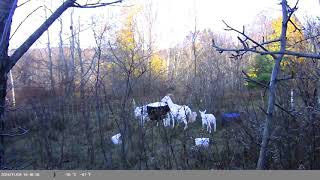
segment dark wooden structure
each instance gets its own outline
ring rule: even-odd
[[[168,112],[170,112],[170,109],[168,105],[164,105],[156,106],[147,105],[147,112],[150,119],[151,120],[161,120],[165,118]]]

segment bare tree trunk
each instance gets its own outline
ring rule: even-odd
[[[4,116],[5,102],[6,93],[7,83],[7,76],[3,68],[0,67],[0,134],[4,134],[6,128],[5,127],[5,120]],[[5,165],[5,149],[6,145],[5,144],[5,139],[3,135],[0,135],[0,169],[2,169]],[[0,59],[0,63],[3,62],[7,61],[5,60]]]
[[[63,40],[62,36],[63,32],[63,23],[61,18],[60,20],[60,24],[59,41],[59,52],[60,60],[62,60],[62,63],[61,63],[64,67],[64,69],[62,71],[62,86],[64,89],[64,93],[68,93],[68,89],[69,75],[69,70],[67,61],[65,57],[63,44]]]
[[[95,86],[95,94],[96,108],[96,112],[98,120],[99,129],[100,141],[101,150],[105,161],[108,166],[109,162],[107,157],[104,145],[104,136],[102,130],[102,119],[100,109],[100,105],[101,105],[100,101],[100,97],[98,96],[99,86],[99,79],[100,67],[100,63],[101,51],[99,47],[98,64],[97,76]]]
[[[14,108],[16,104],[15,93],[14,81],[13,78],[12,71],[11,69],[9,73],[10,75],[11,86],[12,96],[12,102]]]
[[[274,108],[275,101],[276,95],[275,96],[276,90],[276,78],[280,71],[280,64],[284,54],[281,54],[276,57],[270,80],[268,95],[268,101],[267,114],[266,121],[265,121],[263,134],[261,146],[257,165],[257,169],[265,169],[267,149],[268,147],[268,143],[270,139],[270,134],[272,123]],[[287,2],[286,0],[282,0],[282,26],[280,38],[280,52],[285,53],[287,41],[286,36],[288,19]]]
[[[84,64],[82,56],[82,51],[80,43],[80,31],[81,33],[80,17],[78,20],[78,27],[77,44],[77,49],[79,61],[80,69],[80,98],[83,99],[85,95],[84,78]]]
[[[70,7],[99,7],[121,2],[121,0],[103,4],[99,3],[99,2],[88,5],[81,6],[75,4],[75,0],[67,0],[57,8],[49,18],[31,35],[18,47],[10,57],[8,55],[8,49],[10,40],[10,36],[12,21],[17,4],[18,0],[8,0],[4,1],[0,1],[1,12],[0,15],[0,77],[0,134],[4,132],[5,127],[4,116],[5,105],[5,101],[7,86],[7,74],[32,45],[52,24],[64,11]],[[0,169],[4,168],[4,153],[5,151],[4,136],[0,135]]]
[[[65,123],[65,118],[66,120],[65,113],[66,115],[65,110],[65,108],[63,106],[64,102],[63,100],[59,98],[58,105],[59,110],[61,117],[60,121],[62,121],[60,122],[64,125],[64,129],[63,127],[61,134],[60,152],[60,158],[58,166],[60,170],[61,169],[63,168],[63,165],[65,157],[65,141],[66,137],[65,136],[65,132],[67,128],[66,129],[67,125]]]
[[[153,1],[151,0],[147,0],[145,10],[146,8],[145,14],[147,26],[147,34],[148,38],[147,47],[147,53],[151,55],[152,55],[154,50],[153,47],[154,41],[153,43],[154,38],[153,34],[154,22],[156,18],[155,12],[153,6]],[[152,56],[151,56],[147,59],[149,59],[149,74],[150,72],[148,79],[148,87],[147,92],[148,94],[152,93],[153,89],[152,84],[153,86],[152,80],[153,76],[152,71]]]
[[[84,75],[85,77],[84,68],[84,64],[82,56],[82,52],[80,44],[80,34],[81,30],[80,25],[80,19],[78,19],[78,26],[77,45],[77,50],[80,66],[80,93],[81,105],[81,109],[83,117],[85,128],[85,134],[87,139],[88,147],[87,152],[88,158],[88,162],[87,166],[89,169],[90,165],[94,164],[95,158],[95,153],[94,148],[93,137],[92,132],[90,128],[90,120],[89,116],[85,110],[86,103],[85,94],[85,84]]]
[[[129,97],[131,93],[130,79],[131,75],[131,70],[129,70],[128,74],[127,72],[125,91],[125,95],[122,100],[122,111],[120,116],[121,116],[123,128],[121,133],[122,141],[123,142],[122,145],[121,149],[122,153],[121,159],[122,161],[122,169],[126,169],[127,167],[127,155],[126,155],[128,144],[133,141],[129,141],[129,137],[130,139],[132,138],[130,135],[130,126],[126,112],[127,104]]]
[[[104,135],[102,130],[103,126],[102,125],[101,107],[100,98],[102,98],[98,96],[99,92],[100,84],[101,83],[99,77],[100,79],[100,66],[102,51],[101,49],[102,39],[107,29],[106,30],[106,25],[101,33],[98,35],[97,34],[95,30],[93,29],[94,36],[96,44],[97,64],[96,78],[95,87],[95,96],[96,108],[96,112],[98,120],[99,131],[100,141],[101,151],[104,158],[105,163],[108,168],[111,168],[111,159],[108,159],[106,152],[105,145]]]
[[[191,86],[193,90],[191,93],[193,95],[188,97],[188,102],[191,103],[193,99],[196,104],[199,104],[200,94],[202,94],[195,90],[203,86],[199,86],[200,80],[200,76],[198,76],[197,71],[198,52],[197,49],[196,45],[198,32],[197,31],[197,17],[195,13],[194,22],[194,32],[192,32],[191,43],[192,43],[191,48],[191,53],[190,57],[192,62],[192,58],[194,62],[194,74],[191,83],[192,83]],[[194,2],[195,4],[195,1]]]
[[[64,154],[65,150],[64,152],[65,142],[65,131],[64,129],[61,135],[61,139],[60,150],[60,157],[59,168],[62,169],[63,165],[64,158]],[[64,120],[64,117],[63,118]],[[64,124],[64,121],[63,122]]]
[[[195,16],[195,20],[194,31],[192,34],[192,53],[194,61],[194,78],[196,78],[197,74],[197,55],[198,57],[197,52],[196,46],[197,34],[198,34],[197,31],[197,20]]]
[[[48,63],[49,73],[50,81],[51,91],[52,91],[54,95],[55,93],[55,84],[53,74],[53,70],[52,53],[50,38],[50,34],[48,29],[47,32],[47,45],[48,53],[49,65]],[[44,8],[45,10],[45,17],[47,20],[47,12],[46,8]]]
[[[73,17],[73,13],[74,11],[72,9],[70,16],[71,20],[70,29],[71,38],[70,39],[70,60],[68,64],[69,68],[69,72],[66,73],[70,74],[67,76],[69,77],[68,82],[69,80],[68,87],[69,85],[68,94],[72,96],[73,96],[75,87],[74,81],[75,73],[75,37],[74,28]]]
[[[9,40],[12,21],[12,17],[15,10],[15,6],[17,2],[12,0],[12,1],[1,2],[1,9],[2,11],[0,15],[0,70],[0,134],[4,134],[5,129],[5,121],[4,117],[5,105],[5,101],[7,86],[7,74],[9,70],[8,66],[10,62],[10,58],[8,55]],[[5,137],[2,135],[0,135],[0,170],[5,167]]]

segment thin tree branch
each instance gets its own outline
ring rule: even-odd
[[[304,53],[300,52],[296,52],[288,50],[280,51],[267,51],[269,52],[264,51],[260,51],[253,48],[244,48],[240,49],[232,48],[223,48],[218,46],[214,44],[211,46],[213,47],[218,51],[221,53],[224,52],[254,52],[263,55],[273,55],[271,56],[278,55],[289,55],[298,57],[311,58],[316,59],[320,59],[320,54]]]
[[[258,106],[261,111],[266,115],[268,115],[268,113],[260,106]]]
[[[122,1],[123,0],[118,0],[116,1],[115,1],[107,3],[87,3],[83,5],[79,4],[80,3],[75,2],[75,6],[73,7],[82,8],[94,8],[106,6],[118,3],[121,3]]]
[[[3,134],[0,134],[0,136],[6,136],[10,137],[21,136],[26,134],[30,131],[20,127],[19,129],[23,132],[15,134],[5,134],[7,133]]]
[[[15,50],[15,52],[11,55],[10,60],[10,64],[7,68],[6,71],[9,72],[9,71],[17,62],[23,55],[32,45],[51,25],[56,19],[58,19],[63,12],[70,7],[71,7],[74,5],[74,1],[72,0],[67,0],[40,26],[19,48]]]
[[[294,79],[294,76],[293,71],[290,76],[281,78],[278,78],[275,80],[280,81],[284,81]]]
[[[268,52],[269,52],[265,47],[251,38],[247,35],[245,34],[244,29],[243,27],[243,32],[239,31],[240,30],[235,29],[230,26],[223,20],[221,21],[226,25],[228,29],[225,30],[227,30],[234,31],[240,34],[246,38],[246,40],[248,40],[252,42],[252,43],[256,45],[257,46],[253,49],[257,49],[255,48],[260,47],[263,51]],[[275,60],[277,58],[273,55],[272,55]]]
[[[265,84],[255,80],[250,77],[246,72],[242,70],[242,73],[247,77],[245,79],[257,84],[265,88],[269,88],[268,85]]]
[[[297,26],[290,18],[289,21],[294,27],[296,29],[292,32],[296,32],[298,30],[300,34],[302,34],[302,30],[299,28]]]
[[[11,39],[19,29],[22,24],[34,13],[39,9],[44,6],[40,6],[38,7],[29,13],[19,24],[15,30],[12,34],[9,40],[11,40]]]
[[[1,38],[0,43],[0,49],[3,50],[7,49],[8,48],[4,48],[10,43],[5,41],[7,41],[10,39],[6,39],[10,36],[10,32],[12,20],[13,15],[17,6],[17,4],[18,0],[15,0],[11,3],[13,3],[9,12],[8,18],[6,19],[5,24]],[[0,52],[1,54],[4,52]]]
[[[28,0],[24,2],[18,5],[17,4],[17,8],[18,8],[26,4],[32,0]]]
[[[76,4],[75,0],[67,0],[39,27],[19,48],[14,51],[10,58],[10,63],[7,68],[6,71],[9,72],[12,68],[23,55],[32,45],[52,24],[56,19],[58,19],[63,12],[70,7],[78,7],[77,2]],[[100,5],[98,6],[91,6],[94,7],[99,7],[122,2],[122,0],[118,0],[110,3],[100,3]]]
[[[291,18],[291,17],[298,8],[297,7],[297,6],[299,2],[299,0],[297,0],[294,7],[292,8],[287,5],[288,9],[289,7],[289,12],[288,19],[286,23],[289,23],[287,22],[292,20],[290,20]]]
[[[276,104],[273,104],[281,110],[285,112],[290,115],[290,116],[295,117],[295,115],[291,113],[292,112],[284,108],[278,104],[274,103]]]

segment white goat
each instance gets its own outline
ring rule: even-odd
[[[170,109],[170,113],[173,118],[173,128],[174,126],[174,122],[175,118],[178,122],[182,122],[185,124],[184,131],[188,126],[188,121],[191,122],[195,122],[197,114],[196,112],[192,112],[190,108],[188,106],[184,105],[181,106],[181,105],[174,104],[170,97],[169,96],[165,96],[161,101],[167,103]]]
[[[209,138],[195,138],[195,145],[197,146],[204,147],[208,147],[209,145]]]
[[[120,140],[121,134],[119,133],[111,137],[112,142],[115,144],[121,144],[122,143],[121,138]]]
[[[171,113],[169,112],[167,115],[167,117],[163,119],[163,123],[165,127],[171,126],[170,125],[172,117]]]
[[[136,107],[134,111],[135,117],[136,118],[140,120],[140,125],[143,126],[145,122],[149,120],[148,114],[147,112],[147,108],[145,104],[144,106]]]
[[[214,115],[212,114],[205,114],[206,112],[206,110],[202,111],[199,110],[202,120],[202,128],[206,127],[204,126],[207,125],[207,130],[210,134],[211,132],[211,128],[212,130],[211,124],[215,125],[214,126],[214,132],[216,132],[216,119]]]
[[[135,118],[140,120],[140,125],[143,126],[145,122],[149,121],[150,119],[147,110],[147,106],[155,107],[167,105],[165,103],[161,102],[155,102],[143,106],[137,107],[135,108],[134,112]],[[170,126],[170,122],[171,118],[170,119],[170,114],[168,113],[166,118],[164,120],[163,118],[163,123],[165,127],[166,127]],[[158,122],[157,125],[158,127]]]

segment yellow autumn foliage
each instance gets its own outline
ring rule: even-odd
[[[303,41],[304,37],[303,33],[301,31],[297,30],[297,28],[301,30],[302,29],[302,25],[299,20],[295,17],[293,16],[288,23],[287,27],[287,31],[286,35],[287,39],[287,43],[286,50],[295,51],[303,51],[305,48],[305,42]],[[283,18],[279,17],[272,22],[273,33],[269,36],[271,40],[272,39],[279,39],[281,34],[282,23],[282,19]],[[285,56],[284,60],[280,64],[284,67],[289,65],[291,60],[291,63],[295,62],[296,63],[303,63],[305,59],[303,58],[287,58],[287,56]],[[276,42],[271,45],[267,46],[270,51],[279,51],[280,49],[280,42]]]
[[[165,60],[161,58],[159,54],[154,54],[151,58],[150,63],[151,61],[151,72],[154,74],[162,74],[166,69],[167,65]]]
[[[248,76],[253,79],[257,80],[257,81],[266,83],[269,78],[270,80],[270,75],[272,71],[273,64],[274,62],[272,56],[259,56],[259,55],[255,57],[255,61],[253,67],[249,67]],[[286,50],[295,51],[304,51],[306,46],[304,40],[303,42],[304,37],[303,33],[296,29],[302,29],[302,25],[297,18],[293,16],[291,19],[292,22],[288,22],[287,27],[287,31],[286,35],[287,41]],[[291,56],[287,56],[285,55],[281,62],[281,69],[287,71],[294,72],[298,69],[295,68],[299,66],[306,60],[303,58],[299,58]],[[280,38],[282,27],[282,17],[273,20],[272,25],[273,33],[269,34],[268,39],[276,40]],[[276,42],[268,45],[267,48],[270,51],[280,51],[280,42]],[[251,87],[249,82],[245,82],[245,85]]]
[[[301,43],[297,43],[304,39],[303,33],[296,29],[295,27],[296,26],[297,28],[301,29],[302,26],[298,19],[294,17],[291,17],[291,21],[296,25],[294,27],[294,25],[290,22],[288,22],[287,31],[286,38],[287,36],[287,50],[297,50],[297,48],[301,48]],[[272,21],[272,24],[273,32],[270,36],[270,39],[279,39],[281,34],[282,22],[282,18],[280,17]],[[280,42],[276,42],[278,43],[273,43],[273,45],[268,47],[270,50],[275,51],[279,51],[280,49]]]
[[[153,75],[157,76],[161,76],[166,69],[166,62],[158,53],[154,53],[151,57],[147,58],[146,56],[147,50],[143,50],[143,39],[140,39],[139,33],[137,30],[137,25],[136,20],[139,15],[143,9],[141,5],[135,4],[133,7],[125,8],[123,10],[124,17],[122,23],[121,29],[116,32],[117,46],[122,55],[121,57],[122,63],[120,64],[126,68],[124,69],[130,70],[134,77],[138,77],[144,72],[149,69]]]
[[[253,78],[257,78],[257,69],[256,71],[253,67],[248,73],[248,75],[249,77],[255,79]]]
[[[303,42],[304,36],[302,32],[296,29],[296,27],[301,30],[302,29],[302,25],[298,19],[296,17],[292,16],[290,20],[292,21],[290,22],[289,20],[287,27],[287,36],[286,34],[287,40],[287,45],[286,49],[292,51],[303,51],[305,48],[305,43]],[[272,21],[272,24],[273,32],[270,36],[270,39],[279,39],[281,34],[282,22],[282,18],[280,17]],[[280,42],[276,42],[269,46],[268,47],[269,50],[274,51],[279,51],[280,49]],[[303,62],[303,59],[296,59],[297,61],[295,62]]]
[[[117,38],[121,45],[124,51],[125,50],[133,50],[136,46],[135,34],[136,32],[135,27],[136,29],[136,24],[135,20],[136,16],[140,13],[142,9],[141,6],[137,5],[133,6],[135,7],[130,7],[130,9],[125,8],[123,12],[125,15],[122,28],[118,31],[117,36]]]

